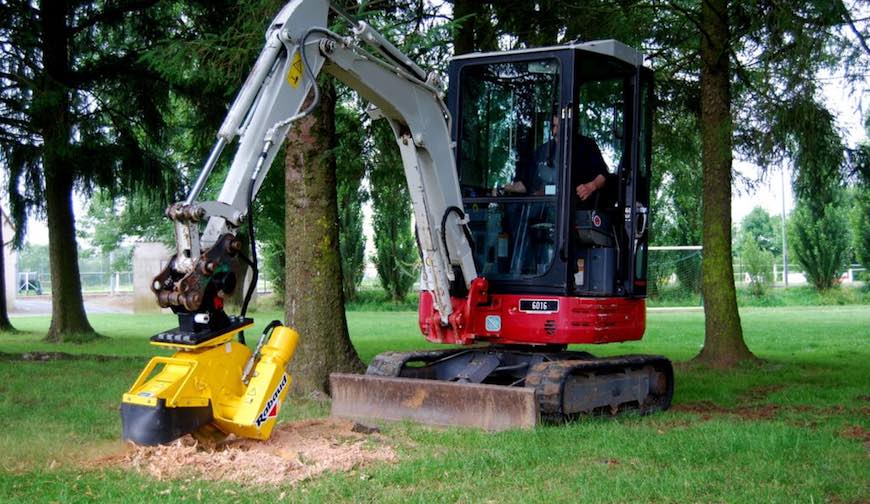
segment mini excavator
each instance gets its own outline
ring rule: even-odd
[[[476,426],[491,430],[530,427],[543,420],[561,420],[585,413],[652,412],[668,408],[673,394],[673,366],[664,356],[634,355],[600,358],[568,346],[641,340],[645,329],[653,77],[639,53],[616,40],[578,42],[560,46],[456,56],[450,63],[446,105],[438,75],[424,71],[363,20],[358,21],[325,0],[293,0],[286,4],[267,29],[265,46],[220,128],[216,143],[186,200],[166,210],[176,230],[177,251],[151,285],[160,305],[176,313],[180,326],[151,337],[152,344],[176,350],[172,357],[154,357],[122,399],[123,438],[145,445],[165,443],[186,434],[210,432],[268,439],[291,381],[286,369],[300,336],[277,320],[267,326],[253,352],[245,343],[243,332],[254,324],[245,314],[256,280],[256,251],[251,204],[290,126],[319,105],[318,75],[323,71],[352,88],[369,103],[369,116],[389,122],[398,144],[412,204],[421,259],[420,331],[428,341],[450,346],[440,350],[382,353],[372,360],[365,375],[331,375],[332,415],[357,419],[409,420],[431,424]],[[217,201],[197,201],[223,150],[238,137],[238,145]],[[253,271],[239,317],[224,312],[224,299],[234,292],[243,262]],[[338,34],[326,28],[330,8],[350,22],[350,34]],[[588,171],[599,170],[596,192],[580,194]],[[235,233],[248,226],[250,257]]]

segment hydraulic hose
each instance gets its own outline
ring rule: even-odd
[[[275,137],[278,130],[292,123],[309,115],[319,106],[321,98],[321,93],[314,74],[309,63],[305,49],[308,37],[313,33],[320,33],[333,40],[340,39],[339,35],[327,29],[319,27],[312,27],[305,32],[300,39],[299,50],[303,64],[303,69],[305,73],[311,81],[314,95],[310,104],[301,112],[283,120],[276,122],[268,131],[264,140],[265,143],[270,144],[277,143]]]
[[[441,238],[448,264],[451,262],[450,254],[447,243],[446,232],[446,224],[448,217],[451,213],[456,213],[459,217],[460,220],[464,220],[466,216],[463,210],[456,206],[450,206],[445,211],[442,217],[441,224]],[[464,234],[469,245],[473,249],[474,247],[474,241],[470,231],[466,224],[463,228]]]
[[[247,289],[241,309],[240,317],[245,317],[251,299],[256,289],[259,274],[257,263],[256,236],[255,238],[253,207],[253,193],[257,177],[255,173],[249,184],[247,194],[247,221],[249,238],[251,245],[251,258],[248,258],[241,253],[240,256],[244,262],[248,264],[252,271],[252,280]],[[239,342],[245,345],[244,331],[239,331]]]

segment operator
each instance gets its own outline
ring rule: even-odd
[[[550,139],[545,143],[537,147],[531,157],[531,163],[522,163],[518,168],[517,172],[518,178],[503,187],[506,194],[529,194],[537,196],[544,195],[555,195],[556,179],[556,168],[555,164],[558,132],[559,132],[559,116],[554,114],[552,118]],[[530,192],[527,187],[527,183],[531,190]]]
[[[579,199],[575,208],[579,210],[592,210],[596,209],[597,198],[592,197],[596,191],[601,191],[606,186],[607,176],[609,172],[607,165],[596,142],[591,138],[581,134],[576,136],[573,147],[571,181],[571,185]]]
[[[591,210],[595,208],[596,199],[592,197],[595,192],[603,189],[606,184],[606,178],[609,172],[600,150],[593,138],[578,134],[572,146],[573,151],[571,177],[571,185],[580,200],[575,209],[580,210]],[[535,169],[530,181],[532,195],[545,195],[556,194],[547,192],[548,187],[555,188],[556,180],[555,158],[560,119],[558,115],[553,115],[551,125],[551,136],[550,140],[536,149],[533,157]],[[504,187],[505,192],[509,194],[527,194],[528,190],[522,180],[515,180]]]

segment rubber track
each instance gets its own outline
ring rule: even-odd
[[[424,350],[408,352],[387,352],[379,354],[374,357],[369,365],[365,374],[386,377],[399,377],[405,364],[411,361],[433,362],[454,354],[466,351],[468,350],[463,348],[458,349],[436,350]]]
[[[571,417],[563,409],[563,395],[566,381],[572,376],[583,374],[617,374],[651,365],[666,376],[666,384],[650,384],[652,400],[643,402],[639,413],[646,414],[667,409],[670,405],[673,392],[673,370],[670,361],[663,356],[639,355],[631,355],[606,358],[598,358],[586,360],[557,360],[545,362],[533,366],[526,378],[525,386],[535,388],[539,403],[542,419],[559,422]]]

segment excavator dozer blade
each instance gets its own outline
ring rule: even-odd
[[[476,427],[493,431],[517,428],[531,429],[538,423],[539,415],[535,391],[529,388],[479,384],[471,384],[431,380],[334,373],[330,375],[332,397],[331,416],[362,420],[411,421],[428,425]]]

